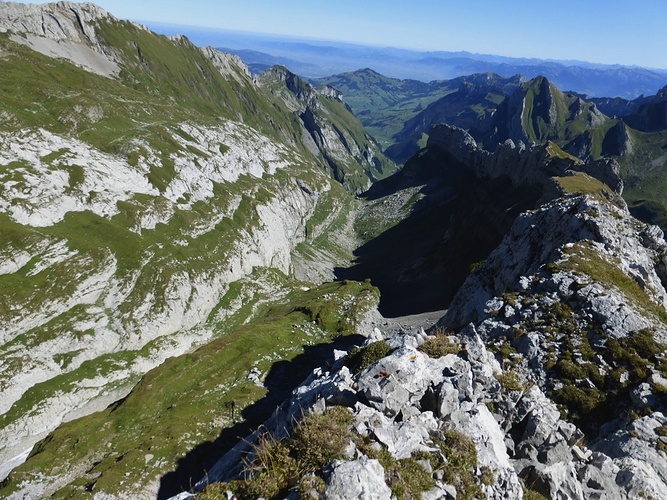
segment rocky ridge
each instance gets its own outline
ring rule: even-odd
[[[590,463],[605,464],[602,469],[616,481],[606,485],[596,480],[602,497],[612,498],[641,495],[659,499],[666,494],[664,446],[661,428],[665,422],[665,299],[664,276],[665,243],[660,228],[639,223],[622,208],[587,197],[573,197],[549,203],[533,213],[522,215],[497,250],[493,252],[483,267],[466,281],[441,323],[455,329],[467,324],[472,326],[485,342],[503,355],[504,368],[521,374],[528,383],[534,384],[558,403],[562,414],[582,429],[590,453],[583,454]],[[514,450],[523,475],[529,474],[540,484],[552,484],[547,490],[555,498],[554,485],[576,482],[583,477],[579,471],[568,480],[554,476],[550,461],[530,465],[526,462],[542,454],[534,447],[516,443]],[[582,493],[573,488],[566,496],[582,498]]]
[[[339,353],[339,361],[330,369],[317,369],[259,430],[223,457],[194,490],[205,490],[202,499],[228,490],[241,491],[254,481],[267,480],[274,471],[254,461],[269,436],[276,441],[289,439],[290,432],[299,432],[299,420],[313,414],[327,416],[333,407],[344,406],[351,415],[349,442],[331,465],[310,469],[320,480],[300,475],[280,485],[278,497],[296,498],[296,490],[316,498],[390,497],[404,480],[406,461],[416,460],[429,479],[423,483],[423,498],[483,497],[488,498],[521,498],[528,489],[550,498],[663,498],[667,493],[665,446],[666,415],[665,290],[662,280],[667,247],[659,228],[635,221],[623,207],[585,195],[568,195],[520,216],[501,244],[463,286],[446,314],[430,332],[410,331],[387,337],[377,328],[360,331],[369,337],[363,350],[376,353],[367,369],[354,365],[355,352]],[[438,453],[449,456],[458,441],[453,437],[457,431],[474,443],[474,459],[468,469],[454,473],[437,462]],[[606,273],[593,270],[593,261],[609,267]],[[575,265],[579,249],[586,249],[585,259]]]
[[[553,178],[579,172],[586,173],[606,184],[616,193],[620,195],[623,190],[623,182],[619,175],[620,167],[615,160],[608,158],[585,162],[576,157],[563,153],[553,142],[542,146],[528,146],[521,140],[514,142],[511,138],[497,145],[493,152],[480,148],[474,138],[463,129],[445,124],[432,126],[427,146],[438,148],[452,161],[459,163],[478,179],[508,177],[514,186],[525,185],[539,186],[544,192],[542,200],[546,200],[556,195]]]
[[[623,119],[632,127],[643,132],[651,132],[663,130],[667,127],[667,87],[663,87],[654,97],[642,100],[638,99],[639,105]]]
[[[360,193],[371,187],[371,181],[385,177],[394,171],[395,165],[386,158],[372,137],[368,135],[360,124],[344,128],[340,127],[340,120],[332,120],[333,117],[352,112],[343,102],[340,93],[331,87],[325,86],[319,90],[284,67],[276,65],[257,77],[258,84],[282,98],[293,113],[298,116],[304,129],[303,142],[313,154],[322,155],[324,161],[331,169],[333,177],[350,190]],[[363,172],[357,171],[360,164]]]

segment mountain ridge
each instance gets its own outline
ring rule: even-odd
[[[531,80],[505,79],[493,74],[478,74],[447,82],[434,89],[428,87],[423,91],[410,91],[403,82],[363,71],[323,80],[339,86],[346,100],[366,127],[375,135],[387,154],[401,164],[426,145],[430,127],[441,122],[463,127],[482,145],[493,151],[495,144],[508,140],[544,144],[548,141],[554,142],[566,152],[582,159],[596,159],[606,156],[614,157],[620,164],[625,187],[624,195],[635,215],[650,223],[656,223],[667,229],[666,210],[661,193],[664,188],[663,164],[665,138],[663,92],[634,100],[589,98],[581,94],[563,91],[543,76]],[[372,86],[377,80],[382,82],[377,90]],[[392,100],[384,100],[385,95],[392,96]]]
[[[3,462],[0,495],[9,497],[188,498],[260,497],[477,497],[660,498],[667,495],[667,290],[667,244],[660,228],[633,219],[621,194],[649,184],[638,153],[662,145],[662,133],[638,131],[602,114],[595,103],[559,89],[545,76],[528,81],[479,73],[434,87],[442,99],[476,95],[479,115],[499,121],[480,138],[453,124],[434,124],[414,142],[422,146],[397,173],[333,86],[316,87],[282,66],[254,78],[238,58],[197,46],[187,38],[158,36],[139,25],[100,14],[79,30],[75,3],[24,7],[49,17],[64,8],[73,30],[67,46],[94,28],[94,44],[113,57],[120,71],[108,74],[13,40],[17,33],[0,33],[3,119],[0,123],[0,319],[3,335],[0,353],[0,457]],[[417,113],[428,108],[427,86],[408,80],[398,86],[368,69],[356,76],[384,105]],[[381,316],[447,309],[428,332]],[[638,117],[661,117],[661,95],[654,100],[609,105],[638,111]],[[460,102],[449,102],[467,127],[474,115]],[[597,158],[604,147],[622,153],[616,158]],[[496,85],[497,94],[483,94],[486,83]],[[499,99],[503,87],[513,91],[505,101]],[[567,145],[586,151],[578,158]]]
[[[561,88],[598,97],[606,96],[633,99],[642,94],[653,94],[665,84],[665,71],[656,69],[589,63],[578,61],[556,61],[440,51],[432,52],[423,52],[400,49],[360,46],[349,44],[291,42],[277,39],[273,42],[270,36],[264,38],[248,35],[222,33],[218,36],[213,32],[200,38],[203,43],[223,46],[218,40],[235,41],[234,45],[225,42],[226,51],[244,55],[249,66],[262,70],[267,66],[285,63],[284,57],[291,61],[293,71],[309,78],[325,78],[338,73],[351,72],[371,65],[376,71],[398,79],[415,79],[426,82],[456,78],[467,74],[493,72],[507,78],[520,74],[531,79],[541,74],[546,76]],[[177,28],[168,26],[165,32],[173,32]],[[197,37],[197,30],[191,30],[193,37]],[[244,49],[252,49],[255,53],[243,52]],[[322,59],[323,55],[327,56],[325,65]]]

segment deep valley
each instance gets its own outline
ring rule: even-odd
[[[448,80],[397,80],[368,69],[313,79],[278,65],[254,75],[239,56],[196,45],[183,36],[166,37],[87,3],[61,2],[41,5],[0,3],[0,498],[201,498],[447,498],[667,498],[667,88],[643,97],[595,97],[559,88],[548,78],[478,72]]]

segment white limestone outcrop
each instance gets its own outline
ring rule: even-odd
[[[108,219],[119,213],[119,202],[131,202],[138,194],[156,200],[144,208],[132,229],[138,233],[155,228],[157,224],[168,224],[176,214],[215,197],[214,184],[233,185],[242,176],[261,179],[304,160],[296,153],[241,124],[224,121],[220,126],[209,128],[186,123],[179,125],[180,134],[172,133],[181,150],[172,154],[175,175],[162,194],[147,180],[146,173],[161,160],[142,142],[142,157],[132,166],[124,158],[103,153],[76,139],[61,137],[44,130],[24,131],[19,135],[0,135],[0,164],[12,166],[4,173],[0,209],[20,225],[35,228],[34,239],[22,248],[4,248],[0,268],[3,274],[25,273],[32,276],[69,274],[67,290],[59,289],[61,281],[54,281],[51,289],[38,290],[28,307],[20,297],[8,297],[10,314],[0,319],[1,360],[7,362],[0,375],[3,396],[0,402],[0,414],[6,413],[33,386],[46,383],[107,354],[120,351],[146,352],[129,362],[100,367],[104,374],[100,380],[79,380],[63,393],[55,393],[0,431],[0,463],[19,453],[63,421],[104,406],[130,388],[128,384],[169,357],[179,355],[210,338],[213,332],[201,327],[230,284],[251,273],[256,266],[276,268],[287,274],[291,271],[293,248],[305,238],[305,225],[316,206],[319,191],[329,189],[323,175],[317,186],[308,186],[300,179],[274,186],[275,195],[255,203],[256,222],[244,229],[228,250],[224,265],[212,265],[196,274],[186,270],[165,274],[164,296],[137,289],[144,267],[154,260],[155,251],[137,257],[137,267],[128,273],[118,273],[118,263],[112,252],[100,248],[100,257],[94,259],[70,248],[66,239],[48,235],[38,230],[61,223],[70,213],[87,211]],[[228,209],[187,228],[184,237],[197,238],[214,230],[223,219],[233,217],[239,205],[230,197]],[[35,333],[52,324],[50,337]],[[74,321],[58,319],[73,314]]]
[[[0,2],[0,32],[9,32],[12,40],[25,45],[49,57],[63,58],[91,72],[108,77],[116,77],[120,71],[119,60],[114,51],[102,43],[96,32],[95,25],[98,20],[115,20],[113,16],[95,4],[61,1],[44,4],[27,4],[11,2]]]

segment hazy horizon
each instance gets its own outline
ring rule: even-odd
[[[667,44],[667,10],[661,0],[590,0],[586,2],[567,0],[541,8],[530,0],[509,0],[505,2],[437,0],[423,0],[416,8],[412,2],[402,1],[388,2],[377,0],[340,0],[334,8],[326,3],[306,3],[295,0],[247,0],[243,2],[215,2],[211,0],[137,2],[133,0],[100,0],[95,2],[116,17],[138,21],[271,35],[380,47],[425,51],[465,52],[517,58],[586,62],[595,64],[635,66],[653,69],[667,69],[667,54],[663,49]]]
[[[295,43],[301,43],[326,47],[348,46],[362,48],[383,49],[410,52],[416,54],[435,54],[442,53],[467,55],[500,59],[534,61],[542,61],[573,65],[580,64],[604,67],[612,66],[641,68],[660,72],[667,73],[667,68],[659,68],[636,65],[613,63],[604,63],[576,58],[564,59],[537,57],[510,56],[489,52],[475,52],[467,50],[423,50],[379,44],[375,44],[326,39],[320,38],[272,33],[267,33],[189,25],[185,24],[155,22],[147,20],[134,20],[145,25],[154,32],[169,36],[177,34],[187,36],[196,46],[207,46],[222,47],[223,42],[231,42],[224,47],[237,50],[244,49],[254,50],[250,47],[242,46],[233,43],[237,38],[271,41],[279,41]],[[225,35],[224,40],[220,35]]]

